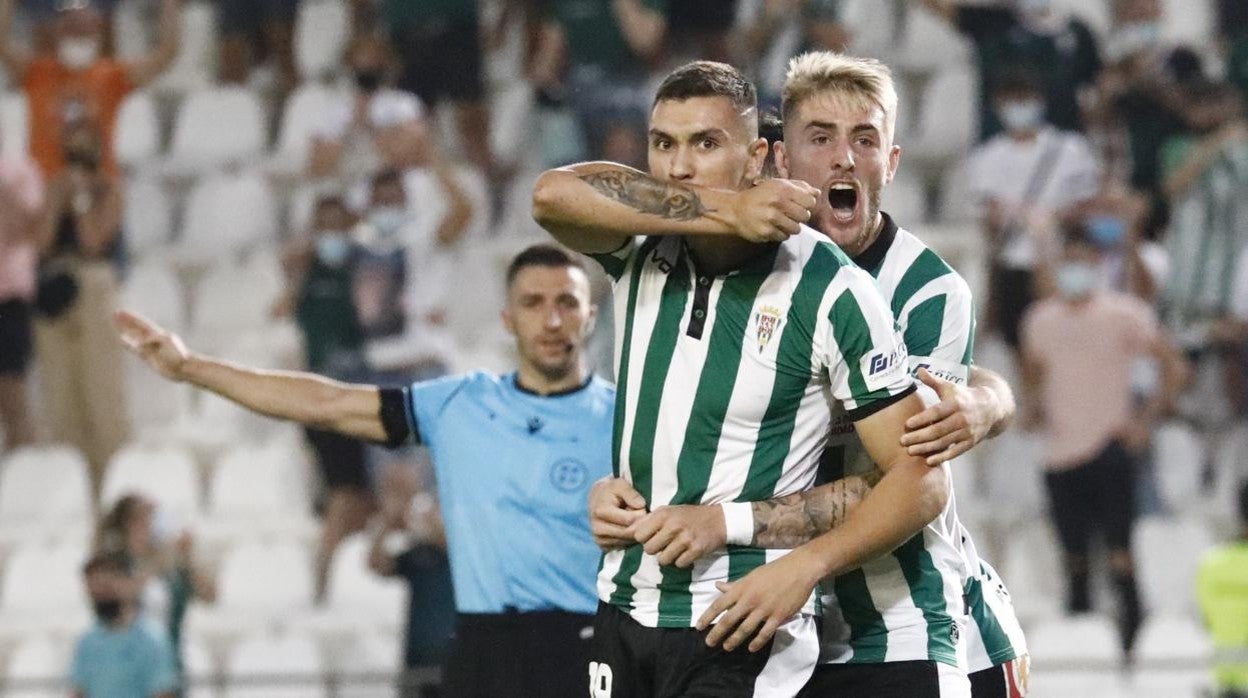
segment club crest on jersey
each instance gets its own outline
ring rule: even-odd
[[[782,323],[781,310],[773,306],[762,306],[754,315],[759,353],[764,350]]]

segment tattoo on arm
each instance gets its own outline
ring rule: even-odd
[[[857,505],[884,474],[877,469],[868,474],[851,476],[811,490],[767,501],[753,503],[754,530],[753,545],[764,548],[792,548],[797,547],[840,525],[853,507]]]
[[[640,212],[655,215],[665,219],[681,221],[694,220],[711,211],[704,207],[698,194],[686,187],[662,182],[641,173],[624,170],[606,170],[579,177],[604,196],[629,206]]]

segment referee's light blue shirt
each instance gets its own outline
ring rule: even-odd
[[[461,613],[499,613],[511,609],[521,611],[556,610],[593,614],[597,605],[595,582],[600,555],[589,530],[587,498],[591,483],[610,474],[615,388],[594,376],[579,390],[543,397],[517,387],[515,373],[501,376],[476,372],[411,385],[408,417],[412,431],[430,450],[435,467],[446,532],[457,611]]]

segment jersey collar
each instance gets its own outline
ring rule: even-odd
[[[571,395],[580,392],[589,387],[595,377],[591,370],[583,383],[578,386],[555,392],[546,394],[539,393],[525,386],[520,382],[518,372],[512,374],[512,382],[514,387],[520,392],[542,398],[550,398]]]
[[[860,267],[870,273],[873,277],[878,274],[880,267],[898,232],[898,226],[887,213],[880,211],[883,221],[883,228],[875,241],[852,260]]]

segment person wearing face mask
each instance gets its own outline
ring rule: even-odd
[[[122,552],[101,552],[93,556],[82,568],[86,586],[98,623],[81,636],[75,648],[70,676],[72,695],[76,698],[175,698],[178,682],[173,648],[164,629],[141,613],[138,602],[140,582],[131,559]]]
[[[1019,72],[1000,78],[993,96],[994,109],[1007,130],[972,150],[965,167],[973,199],[980,205],[980,223],[992,254],[988,315],[990,327],[1013,349],[1017,349],[1019,320],[1034,297],[1034,275],[1052,254],[1051,221],[1065,215],[1072,207],[1096,194],[1100,181],[1099,164],[1084,136],[1057,129],[1045,120],[1041,83],[1033,73]]]
[[[180,677],[183,670],[181,651],[182,624],[189,604],[193,599],[211,602],[216,598],[215,581],[192,563],[193,539],[188,531],[178,532],[166,511],[162,510],[157,503],[141,494],[123,494],[104,516],[96,533],[96,549],[123,553],[133,561],[140,590],[137,603],[145,616],[166,629],[175,651],[175,659]]]
[[[1099,531],[1108,550],[1111,578],[1118,600],[1122,650],[1129,656],[1143,616],[1131,551],[1131,533],[1136,513],[1135,492],[1137,461],[1159,419],[1170,411],[1186,379],[1187,365],[1159,324],[1154,309],[1134,297],[1105,288],[1099,268],[1102,257],[1087,223],[1079,221],[1065,225],[1063,250],[1055,272],[1057,296],[1040,301],[1027,314],[1023,327],[1023,377],[1029,388],[1023,416],[1045,434],[1045,482],[1050,502],[1050,514],[1062,547],[1067,584],[1066,611],[1072,615],[1092,611],[1090,540]],[[1162,372],[1161,388],[1141,405],[1132,399],[1131,362],[1139,356],[1154,357]]]
[[[36,296],[35,353],[45,421],[51,440],[71,444],[84,453],[90,465],[93,489],[97,494],[110,456],[126,441],[128,430],[121,365],[121,350],[111,338],[108,318],[115,309],[119,292],[118,272],[112,260],[120,247],[123,195],[120,178],[104,170],[100,133],[86,120],[69,125],[63,147],[69,163],[49,182],[38,234],[41,260],[40,289]]]
[[[286,298],[279,303],[278,313],[292,312],[304,339],[305,363],[309,371],[340,380],[359,378],[367,374],[365,355],[365,336],[355,299],[356,273],[362,250],[351,234],[357,220],[339,194],[322,195],[315,203],[312,235],[289,249],[286,260],[290,278]],[[363,529],[374,509],[373,484],[364,443],[356,439],[310,427],[304,431],[315,453],[325,489],[324,519],[317,561],[316,594],[318,600],[323,599],[329,566],[334,550],[346,536]]]
[[[1054,6],[1051,0],[999,0],[994,3],[972,3],[965,0],[922,0],[925,6],[951,23],[974,44],[980,80],[980,118],[981,138],[987,139],[1007,128],[993,102],[994,87],[1004,75],[1021,70],[1034,71],[1044,76],[1040,90],[1042,112],[1050,123],[1065,130],[1081,131],[1083,127],[1079,94],[1093,87],[1101,66],[1097,41],[1094,33],[1083,21]]]
[[[379,34],[365,34],[353,40],[345,55],[354,81],[354,89],[338,103],[330,105],[313,135],[308,171],[311,176],[321,178],[336,177],[350,183],[364,182],[379,169],[393,168],[403,170],[424,165],[427,161],[430,139],[424,119],[425,109],[419,98],[412,93],[390,87],[397,63],[386,39]]]
[[[100,133],[102,167],[108,172],[117,173],[112,134],[120,106],[130,92],[149,83],[161,74],[175,59],[179,40],[181,0],[162,0],[155,48],[148,54],[123,61],[104,54],[104,23],[100,11],[89,0],[60,0],[53,24],[54,49],[51,54],[30,54],[13,43],[11,29],[15,0],[0,0],[0,60],[8,70],[11,82],[20,85],[28,100],[30,150],[47,180],[54,178],[66,165],[67,154],[62,148],[67,124],[86,117]]]

